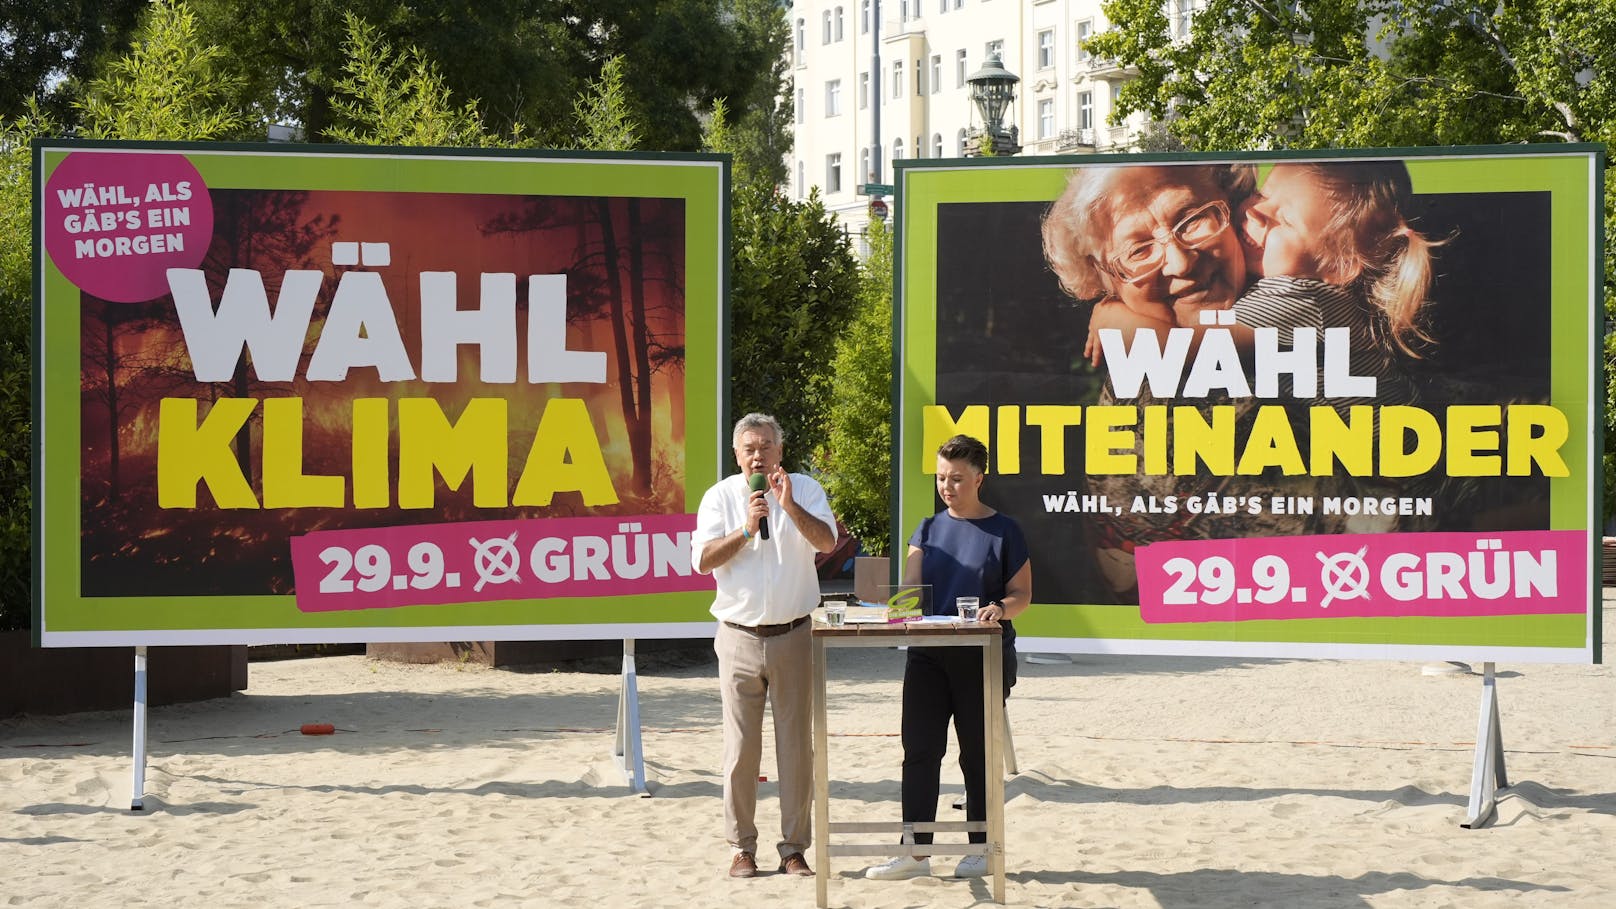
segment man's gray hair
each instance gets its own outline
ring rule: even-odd
[[[732,432],[732,447],[738,447],[741,435],[746,432],[766,429],[771,431],[777,444],[783,446],[785,439],[785,435],[780,425],[773,416],[754,412],[746,415],[739,419]]]

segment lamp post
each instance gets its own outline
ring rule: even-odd
[[[1019,130],[1016,126],[1004,127],[1003,120],[1007,109],[1014,99],[1015,86],[1020,81],[1018,77],[1004,68],[1000,54],[996,52],[988,56],[982,68],[967,79],[970,97],[982,119],[981,130],[972,129],[969,135],[973,140],[965,152],[966,156],[1001,155],[1013,155],[1020,152]]]

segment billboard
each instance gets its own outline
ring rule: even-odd
[[[728,162],[724,157],[43,141],[35,146],[36,347],[35,352],[35,639],[44,646],[689,636],[707,625],[712,581],[690,571],[689,538],[700,493],[721,473]]]
[[[1031,544],[1035,605],[1016,622],[1025,649],[1071,652],[1587,662],[1600,660],[1598,559],[1601,294],[1602,149],[1588,145],[1496,149],[1370,150],[1227,156],[1100,156],[899,162],[895,544],[940,505],[932,486],[937,445],[961,431],[984,440],[992,453],[982,500],[1020,521]]]

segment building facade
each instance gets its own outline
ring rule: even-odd
[[[1024,155],[1131,151],[1145,122],[1137,113],[1118,125],[1109,122],[1117,92],[1131,73],[1086,51],[1084,42],[1107,25],[1098,0],[795,0],[789,10],[795,119],[789,193],[804,200],[814,188],[851,233],[862,234],[870,216],[870,198],[857,190],[863,185],[892,183],[892,160],[908,158],[961,158],[971,130],[982,126],[966,81],[995,53],[1020,80],[1004,125],[1017,127]],[[1187,33],[1193,0],[1168,0],[1169,21]]]

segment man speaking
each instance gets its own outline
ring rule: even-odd
[[[811,843],[812,755],[811,732],[811,630],[807,619],[819,600],[815,553],[831,551],[836,541],[835,520],[822,487],[807,475],[787,473],[781,466],[783,433],[774,417],[753,412],[738,420],[731,438],[740,473],[720,481],[703,494],[692,539],[692,560],[695,571],[714,574],[717,593],[711,611],[719,623],[715,639],[723,711],[725,835],[732,849],[729,876],[749,879],[757,874],[755,816],[765,700],[772,704],[781,813],[780,873],[812,876],[804,856]]]

